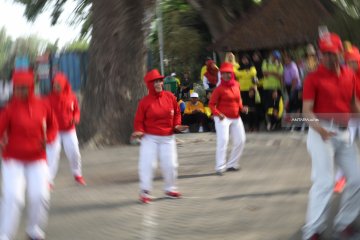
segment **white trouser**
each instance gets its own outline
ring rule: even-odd
[[[353,118],[349,121],[348,125],[350,136],[350,143],[353,144],[355,140],[356,135],[360,136],[360,119]],[[344,175],[343,171],[339,168],[338,168],[335,179],[336,179],[336,181],[340,180]]]
[[[176,144],[174,136],[159,136],[155,135],[145,134],[141,141],[140,151],[139,158],[139,167],[140,189],[150,191],[152,190],[153,175],[155,170],[157,166],[157,161],[159,158],[163,177],[165,183],[164,190],[167,191],[175,191],[176,189],[177,170],[178,166]]]
[[[50,171],[50,183],[54,184],[54,180],[57,174],[59,163],[61,148],[61,144],[63,144],[64,149],[66,156],[69,160],[71,171],[74,176],[82,176],[81,165],[81,158],[76,130],[74,129],[68,131],[60,131],[55,140],[51,144],[47,144],[46,150],[48,163]]]
[[[215,171],[223,171],[227,168],[232,168],[230,167],[239,168],[239,161],[245,145],[246,137],[244,128],[243,123],[240,117],[235,119],[227,118],[226,117],[222,120],[219,119],[219,117],[214,117],[215,123],[217,140],[216,157],[216,162]],[[229,136],[231,137],[233,145],[230,157],[226,164],[226,156],[227,148],[229,140]]]
[[[308,239],[315,233],[322,233],[326,228],[325,224],[330,203],[333,192],[334,182],[334,164],[338,165],[342,170],[347,180],[347,185],[343,192],[340,205],[340,209],[335,219],[334,225],[335,231],[341,231],[354,221],[359,214],[360,204],[360,170],[358,162],[357,149],[356,144],[350,144],[350,135],[348,130],[341,130],[322,124],[325,129],[336,132],[336,135],[329,140],[323,141],[320,135],[314,130],[310,128],[308,133],[307,148],[312,160],[312,170],[311,177],[313,183],[309,195],[309,199],[307,212],[306,223],[303,229],[303,238]]]
[[[350,137],[351,143],[353,143],[355,139],[357,133],[359,137],[360,135],[360,119],[356,118],[357,119],[354,118],[350,119],[348,126],[349,124]]]
[[[2,206],[0,232],[0,240],[11,240],[15,238],[22,210],[25,203],[25,189],[27,186],[28,205],[28,219],[26,233],[32,238],[41,239],[45,239],[45,229],[47,222],[49,208],[50,196],[48,184],[48,176],[49,172],[47,164],[45,160],[40,160],[30,163],[24,163],[14,159],[9,159],[5,161],[2,161]]]

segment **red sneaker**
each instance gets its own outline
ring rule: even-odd
[[[74,178],[76,182],[83,186],[86,186],[86,183],[83,177],[81,176],[75,176]]]
[[[342,193],[343,190],[346,184],[346,180],[345,177],[343,177],[339,179],[336,183],[334,188],[334,192],[337,193]]]
[[[353,228],[354,227],[350,225],[348,226],[342,231],[341,231],[340,235],[342,238],[340,239],[353,239],[355,240],[360,239],[360,234],[357,230]]]
[[[311,240],[320,240],[320,235],[317,233],[313,235],[308,239]]]
[[[181,196],[181,193],[174,191],[168,191],[164,193],[166,194],[165,195],[169,198],[178,199],[176,198],[181,198],[182,194]]]
[[[141,191],[139,199],[140,201],[141,202],[145,204],[147,204],[151,202],[152,201],[152,197],[149,192],[149,191],[144,190],[142,191]]]

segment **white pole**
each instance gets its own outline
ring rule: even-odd
[[[163,33],[162,16],[161,4],[161,0],[157,0],[157,21],[158,33],[159,45],[160,63],[161,73],[164,77],[164,52],[163,48],[164,46]]]

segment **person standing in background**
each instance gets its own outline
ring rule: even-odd
[[[239,70],[240,66],[238,62],[237,63],[235,55],[231,52],[227,52],[225,55],[224,63],[225,62],[227,62],[232,64],[234,68],[234,71],[235,77],[238,81],[239,79],[239,73],[240,75]]]
[[[220,73],[218,68],[213,60],[207,60],[206,65],[206,71],[202,79],[205,90],[214,88],[220,84],[220,77],[221,79]]]

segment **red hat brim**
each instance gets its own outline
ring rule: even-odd
[[[230,63],[225,62],[225,63],[222,64],[219,70],[221,71],[219,72],[228,72],[232,73],[234,72],[234,68],[232,64]]]
[[[157,69],[154,69],[150,71],[145,75],[144,80],[146,82],[151,82],[159,79],[163,80],[164,78],[165,77],[161,75]]]

